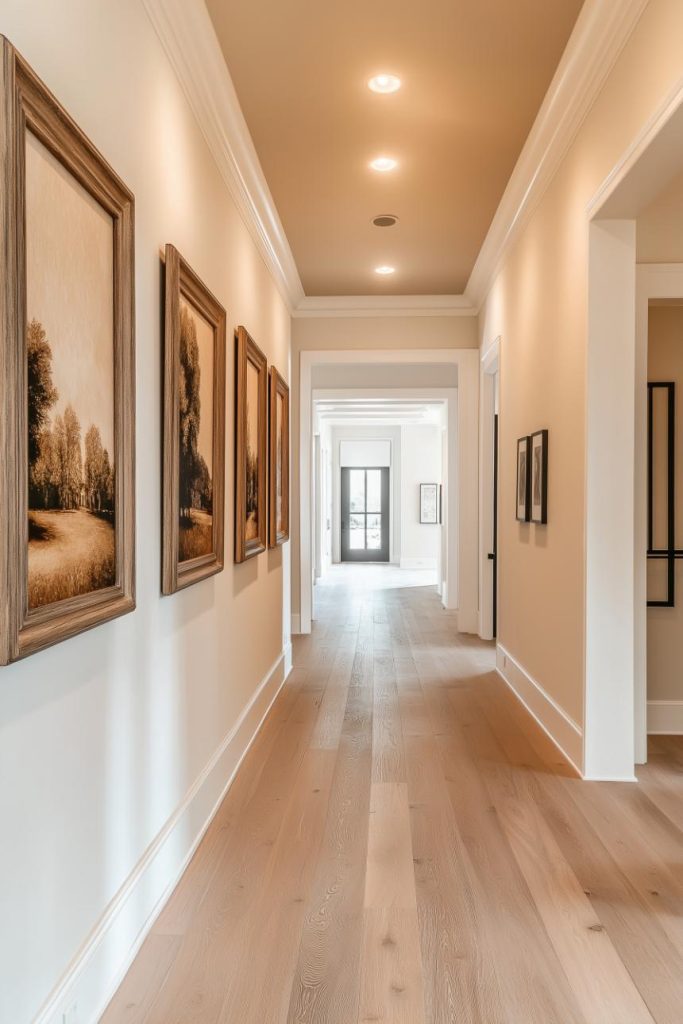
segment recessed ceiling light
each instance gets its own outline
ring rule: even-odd
[[[384,94],[389,94],[398,91],[401,85],[401,79],[392,74],[382,73],[371,78],[368,82],[368,87],[374,92]]]
[[[385,214],[374,217],[372,223],[378,227],[387,227],[394,226],[398,221],[398,217],[392,214]]]
[[[398,161],[393,158],[385,156],[380,156],[371,161],[370,167],[375,170],[384,173],[392,170],[396,168]]]
[[[375,268],[375,273],[382,276],[387,276],[392,274],[395,272],[395,268],[391,266],[386,265],[382,265]]]

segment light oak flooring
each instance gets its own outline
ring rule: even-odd
[[[337,567],[316,590],[319,617],[311,637],[296,639],[295,667],[198,851],[103,1018],[106,1024],[332,1024],[647,1024],[683,1024],[683,744],[679,738],[652,741],[650,764],[639,772],[640,785],[581,783],[493,671],[493,646],[456,634],[454,615],[443,610],[432,587],[402,588],[395,569]]]

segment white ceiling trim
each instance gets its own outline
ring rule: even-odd
[[[474,307],[480,309],[506,253],[545,192],[645,8],[649,0],[586,0],[544,100],[516,164],[481,249],[466,288],[466,294]]]
[[[213,25],[203,0],[143,0],[144,6],[186,95],[224,180],[253,238],[290,310],[297,307],[304,295],[295,261],[262,169]]]
[[[516,164],[478,256],[464,295],[376,296],[305,296],[295,261],[257,155],[204,0],[142,0],[194,112],[223,177],[259,249],[294,317],[477,316],[505,255],[544,194],[649,0],[586,0],[544,100]]]
[[[423,316],[451,317],[456,316],[475,316],[477,312],[465,295],[395,295],[391,296],[361,295],[359,296],[313,296],[304,298],[292,314],[296,318]]]

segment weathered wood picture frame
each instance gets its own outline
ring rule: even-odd
[[[542,429],[532,434],[530,440],[530,521],[539,525],[546,525],[548,521],[548,439],[549,433],[547,429]]]
[[[240,563],[266,550],[268,539],[268,498],[267,489],[268,377],[266,357],[243,326],[236,330],[236,360],[235,503],[235,562]]]
[[[273,548],[285,542],[289,537],[289,448],[290,444],[289,431],[289,387],[276,368],[271,365],[269,375],[269,546]]]
[[[164,372],[162,538],[162,593],[168,595],[218,573],[224,568],[225,418],[226,396],[226,311],[172,244],[167,244],[164,253]]]
[[[135,390],[134,319],[134,196],[8,40],[0,36],[2,63],[0,80],[0,318],[0,664],[10,663],[128,612],[135,607],[135,500],[134,496]]]
[[[525,436],[517,440],[516,505],[516,521],[527,523],[530,519],[531,474],[530,470],[531,450],[531,441],[530,436]]]

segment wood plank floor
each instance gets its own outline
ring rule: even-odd
[[[102,1019],[107,1024],[395,1024],[683,1024],[683,741],[664,737],[651,742],[650,763],[639,772],[640,785],[582,783],[493,671],[493,646],[456,633],[454,615],[443,610],[432,587],[399,587],[410,576],[388,567],[336,567],[316,590],[318,617],[312,636],[295,640],[295,667],[198,851]]]

